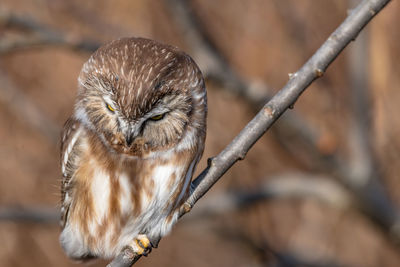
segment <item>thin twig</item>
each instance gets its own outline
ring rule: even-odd
[[[239,160],[243,159],[248,151],[254,144],[289,107],[293,106],[296,101],[303,91],[316,79],[322,77],[327,68],[330,64],[350,42],[356,38],[359,33],[368,23],[390,0],[364,0],[355,8],[347,18],[307,62],[302,66],[300,70],[293,74],[285,87],[278,92],[247,125],[231,143],[218,155],[214,158],[210,159],[208,166],[193,182],[194,191],[182,207],[180,214],[181,216],[190,211],[195,204],[220,178],[233,164]],[[129,258],[120,255],[131,254],[125,250],[107,266],[130,266],[140,258],[140,255],[134,254]]]

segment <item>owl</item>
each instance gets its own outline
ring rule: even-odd
[[[78,90],[73,114],[66,122],[63,130],[61,144],[61,169],[62,173],[61,194],[61,226],[60,243],[66,254],[72,259],[107,258],[115,257],[125,246],[130,246],[137,253],[146,255],[153,245],[151,240],[157,240],[168,233],[178,218],[180,208],[189,195],[192,176],[197,164],[203,153],[206,131],[207,102],[205,84],[200,70],[191,57],[174,47],[143,38],[123,38],[109,43],[99,48],[83,66],[78,79]]]

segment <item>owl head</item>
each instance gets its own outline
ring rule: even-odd
[[[75,106],[75,117],[89,129],[99,136],[105,146],[116,152],[134,156],[144,156],[153,151],[166,150],[182,142],[190,146],[190,142],[195,143],[196,133],[205,132],[206,100],[206,94],[203,77],[195,62],[186,54],[173,47],[150,40],[141,38],[123,38],[104,45],[95,52],[83,66],[78,81],[78,94]]]

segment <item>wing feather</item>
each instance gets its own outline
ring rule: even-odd
[[[71,203],[71,193],[70,186],[72,178],[77,168],[77,163],[79,159],[80,154],[77,148],[81,138],[82,127],[80,122],[73,118],[69,118],[66,122],[63,129],[62,133],[61,146],[61,169],[62,173],[61,190],[61,218],[60,223],[61,227],[65,226],[69,208]]]

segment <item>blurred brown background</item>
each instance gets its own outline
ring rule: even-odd
[[[0,266],[77,266],[65,257],[58,243],[59,160],[58,138],[60,129],[72,110],[80,68],[98,45],[123,36],[140,36],[154,39],[177,46],[191,54],[206,75],[209,101],[208,134],[205,154],[197,172],[203,169],[207,158],[219,153],[254,115],[258,107],[287,82],[289,73],[295,72],[302,65],[345,18],[349,9],[358,1],[323,1],[301,0],[249,1],[229,0],[155,1],[1,0],[0,8]],[[141,259],[136,266],[400,266],[400,228],[398,210],[400,203],[400,104],[400,2],[392,1],[367,27],[362,35],[342,53],[328,69],[327,73],[304,93],[293,109],[283,116],[251,150],[244,161],[237,163],[198,204],[191,213],[180,220],[172,232],[149,257]],[[93,266],[105,266],[106,261],[96,261]]]

